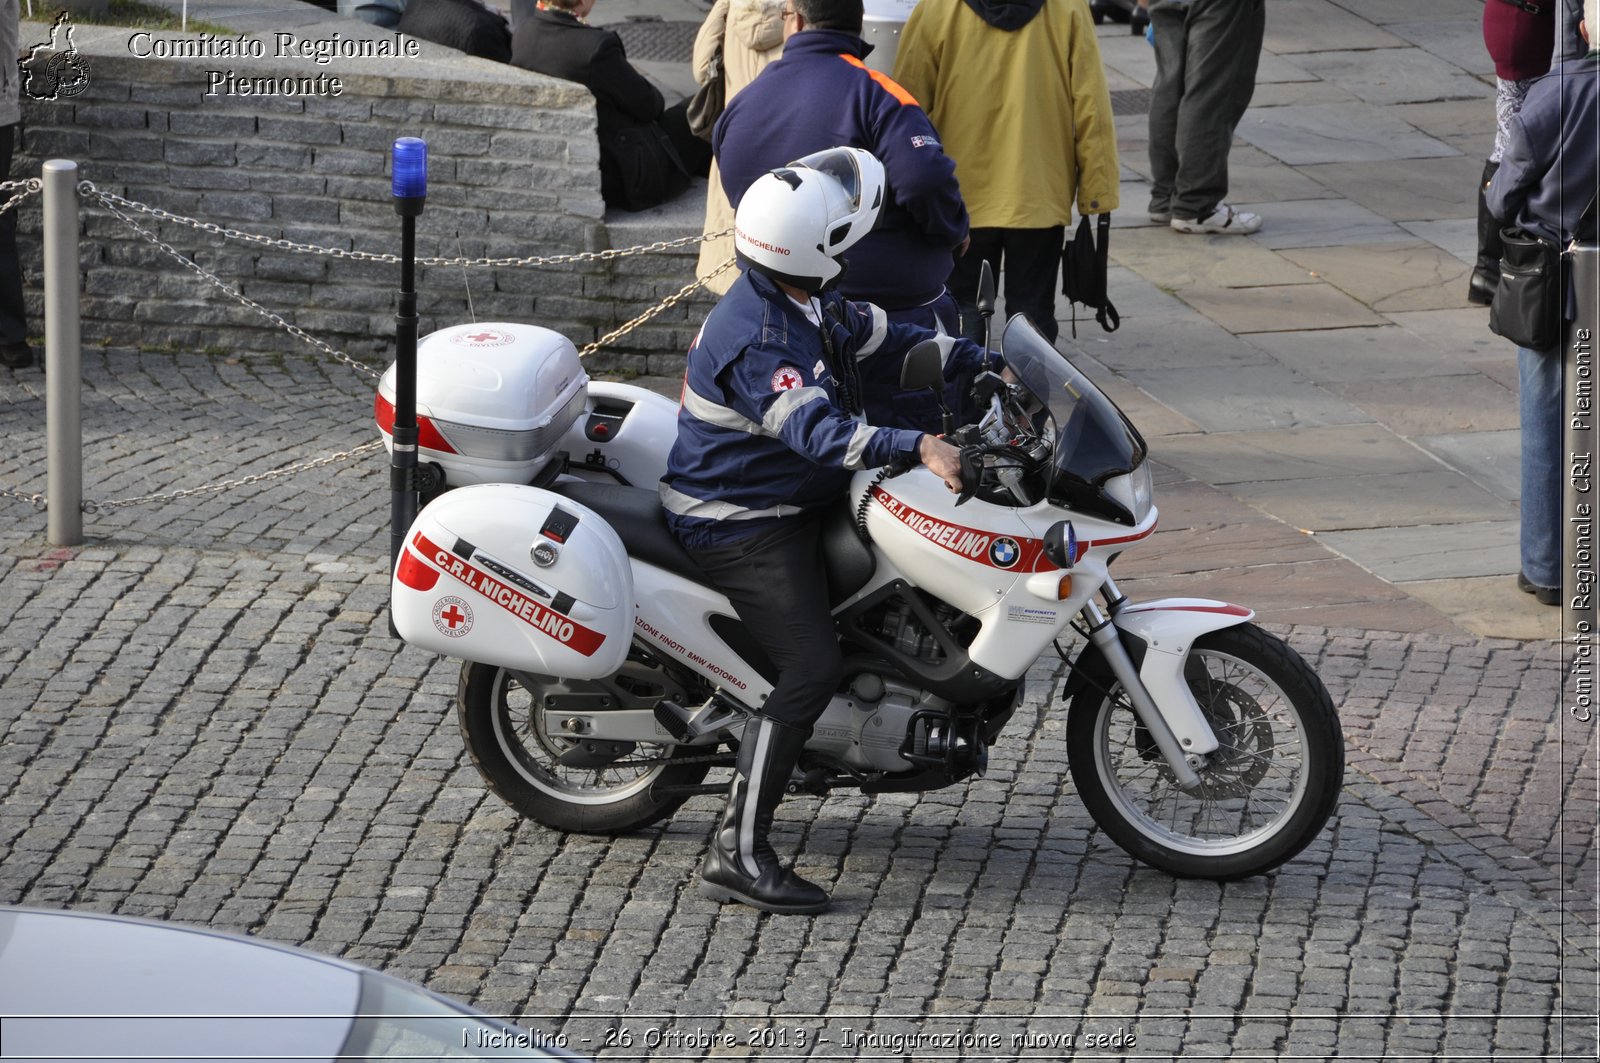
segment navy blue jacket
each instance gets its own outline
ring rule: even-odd
[[[850,269],[838,286],[849,299],[871,302],[891,311],[922,305],[940,296],[953,265],[953,252],[968,233],[968,218],[955,176],[955,164],[944,152],[930,121],[916,101],[890,78],[860,63],[870,47],[856,35],[839,31],[808,29],[787,39],[782,56],[732,98],[714,128],[713,147],[729,202],[737,207],[746,189],[761,175],[810,153],[841,145],[869,150],[885,165],[888,195],[875,230],[844,255]]]
[[[1600,158],[1596,132],[1600,125],[1600,59],[1567,60],[1530,86],[1519,113],[1511,117],[1505,153],[1485,198],[1490,211],[1499,219],[1564,245],[1573,238],[1578,220],[1595,195]]]
[[[1600,187],[1600,89],[1600,59],[1586,58],[1564,62],[1529,87],[1520,112],[1512,117],[1502,161],[1484,198],[1490,212],[1507,225],[1513,224],[1565,247],[1576,236],[1594,239],[1593,222],[1587,233],[1576,233],[1579,220]],[[1565,316],[1574,316],[1574,301],[1569,278]]]
[[[668,524],[688,548],[718,547],[773,526],[777,521],[828,505],[846,492],[852,471],[883,465],[898,457],[915,458],[923,432],[871,426],[847,413],[840,398],[836,366],[843,360],[894,359],[933,334],[920,327],[890,324],[877,306],[849,302],[833,291],[817,297],[833,348],[829,353],[820,328],[769,277],[747,270],[713,309],[690,351],[677,436],[660,489]],[[974,366],[984,352],[970,341],[946,338],[946,369]]]

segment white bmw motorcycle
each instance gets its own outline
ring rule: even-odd
[[[789,782],[792,793],[928,791],[978,776],[1022,698],[1026,671],[1073,629],[1084,641],[1062,691],[1071,776],[1095,823],[1132,856],[1175,875],[1226,880],[1266,872],[1299,853],[1327,823],[1343,780],[1343,743],[1336,712],[1320,679],[1288,645],[1253,625],[1249,608],[1199,598],[1128,602],[1109,575],[1111,561],[1153,534],[1157,521],[1144,442],[1120,410],[1021,316],[1007,326],[1000,347],[1018,384],[980,376],[981,422],[959,430],[966,488],[958,499],[927,469],[860,471],[825,534],[827,579],[848,670]],[[775,670],[667,529],[655,490],[676,433],[676,405],[637,386],[588,382],[569,341],[532,325],[463,325],[428,336],[419,353],[418,408],[423,459],[440,465],[444,486],[409,529],[392,581],[393,624],[408,643],[463,660],[457,707],[466,745],[489,786],[520,813],[561,831],[624,832],[666,817],[691,795],[727,790],[704,782],[711,767],[731,764],[745,721],[771,691]],[[938,352],[925,345],[906,357],[905,386],[939,384]],[[393,369],[378,394],[377,418],[386,435],[393,420]]]

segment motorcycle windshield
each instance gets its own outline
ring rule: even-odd
[[[1110,479],[1133,472],[1143,461],[1148,450],[1141,436],[1117,406],[1044,337],[1024,315],[1012,316],[1002,336],[1001,347],[1007,365],[1038,404],[1034,426],[1053,437],[1053,456],[1046,493],[1052,503],[1109,517],[1121,523],[1133,523],[1132,513],[1102,489]]]

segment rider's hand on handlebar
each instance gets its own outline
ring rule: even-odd
[[[945,440],[926,433],[920,440],[918,454],[919,459],[932,472],[941,478],[952,493],[959,493],[962,488],[960,451]]]

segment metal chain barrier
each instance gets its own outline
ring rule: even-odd
[[[356,261],[399,264],[400,256],[390,253],[374,253],[302,243],[255,234],[184,216],[100,190],[87,180],[79,183],[80,192],[99,199],[102,204],[122,216],[117,208],[145,214],[158,220],[185,226],[210,234],[292,253],[323,255]],[[562,255],[497,258],[437,257],[416,258],[416,265],[470,268],[505,268],[527,266],[549,266],[612,261],[628,257],[677,249],[732,234],[732,227],[719,232],[685,237],[626,248]]]
[[[729,259],[706,276],[695,280],[644,313],[582,348],[579,352],[579,358],[585,357],[643,324],[689,296],[698,289],[705,286],[710,280],[736,265],[736,259]]]
[[[14,498],[27,503],[36,510],[43,511],[47,509],[48,500],[46,495],[38,493],[28,493],[9,488],[0,487],[0,497]]]
[[[381,377],[380,371],[339,351],[247,297],[220,279],[140,225],[116,206],[108,194],[95,192],[91,183],[83,180],[78,186],[80,193],[97,195],[106,209],[165,253],[239,303],[255,311],[291,335],[316,348],[338,361],[374,379]]]
[[[174,501],[187,497],[219,492],[279,478],[351,459],[384,447],[384,441],[378,440],[361,445],[349,450],[294,464],[266,472],[214,483],[198,487],[111,501],[84,501],[81,508],[88,513],[123,508],[143,504]]]
[[[0,215],[16,207],[30,196],[41,193],[43,188],[43,181],[37,177],[23,180],[0,182],[0,193],[21,189],[18,194],[0,204]]]
[[[292,253],[319,254],[348,260],[399,264],[399,256],[333,248],[268,237],[189,218],[98,189],[90,180],[77,183],[78,194],[99,200],[100,205],[170,257],[237,302],[319,351],[371,378],[380,378],[380,371],[336,349],[244,295],[135,221],[129,213],[137,213],[213,235]],[[576,254],[514,258],[418,258],[419,265],[470,268],[502,268],[608,262],[628,257],[677,249],[732,234],[730,229],[626,248]],[[358,457],[383,447],[382,440],[262,473],[186,489],[108,501],[84,500],[82,510],[88,513],[165,502],[252,485]],[[579,350],[579,357],[586,357],[678,304],[737,263],[731,258],[702,278],[698,278],[649,309]],[[0,205],[0,215],[43,189],[42,180],[0,181],[0,193],[20,189],[19,193]],[[47,496],[0,487],[0,496],[21,500],[38,510],[47,509]]]

